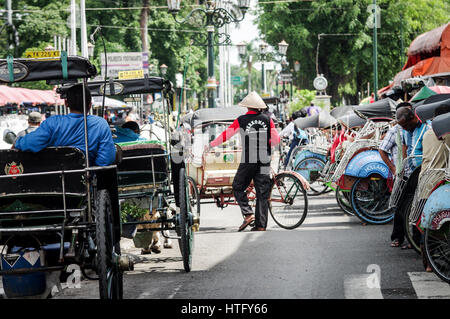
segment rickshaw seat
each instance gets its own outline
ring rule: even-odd
[[[85,167],[85,158],[84,154],[81,150],[71,147],[50,147],[36,153],[24,152],[16,149],[6,150],[0,150],[0,176],[11,175],[19,175],[14,178],[0,178],[0,193],[3,196],[20,196],[45,194],[48,195],[63,194],[61,174],[52,174],[18,177],[22,174],[50,172],[55,171],[65,171],[64,175],[65,193],[77,196],[83,196],[87,193],[84,181],[84,172],[70,173],[66,171],[84,169]]]
[[[135,186],[142,185],[149,185],[154,183],[161,183],[168,180],[168,169],[167,156],[159,156],[166,154],[164,146],[159,144],[151,143],[141,143],[138,141],[134,144],[120,145],[123,153],[122,161],[118,166],[118,183],[119,187]],[[129,157],[147,156],[149,157],[135,158],[131,158]],[[155,177],[155,181],[153,181],[153,172]]]

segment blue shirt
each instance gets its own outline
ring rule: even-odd
[[[123,128],[116,126],[116,130],[115,134],[117,137],[113,139],[115,143],[121,143],[133,141],[142,140],[146,140],[146,139],[141,137],[132,130],[128,128]]]
[[[52,116],[41,123],[39,128],[23,137],[16,140],[15,148],[24,151],[38,152],[46,147],[55,146],[69,146],[77,148],[81,150],[85,153],[85,140],[83,114],[70,113],[66,115],[58,115]],[[87,122],[89,158],[90,163],[99,166],[106,166],[114,163],[116,149],[112,137],[111,131],[107,122],[102,118],[97,116],[87,115]]]
[[[427,123],[421,123],[411,132],[403,129],[403,142],[407,147],[407,156],[416,155],[423,155],[423,148],[422,143],[423,137],[425,133],[429,128],[427,124],[431,122],[427,120]],[[409,159],[408,164],[412,172],[416,168],[421,165],[422,161],[422,157],[416,157]]]

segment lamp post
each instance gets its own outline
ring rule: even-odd
[[[87,43],[88,54],[89,58],[91,58],[95,55],[94,54],[95,45],[90,42]]]
[[[263,41],[259,46],[259,57],[261,62],[262,78],[262,89],[263,93],[266,93],[266,88],[265,73],[264,62],[270,60],[274,60],[277,62],[281,62],[283,67],[283,63],[288,64],[285,60],[285,56],[287,51],[288,45],[283,39],[278,45],[278,54],[281,55],[281,59],[279,58],[277,59],[275,55],[271,53],[267,52],[268,44]],[[284,82],[283,80],[283,91],[284,89]]]
[[[215,0],[206,0],[206,8],[198,8],[194,9],[187,15],[185,19],[180,21],[175,18],[180,9],[181,0],[167,0],[168,6],[168,10],[173,16],[176,22],[183,24],[189,21],[197,26],[201,26],[206,28],[207,34],[206,40],[193,37],[194,45],[207,47],[208,64],[208,82],[207,86],[208,92],[208,107],[212,108],[215,107],[216,87],[217,87],[214,72],[214,45],[227,45],[231,44],[230,35],[216,32],[216,30],[227,24],[239,22],[243,20],[250,5],[250,0],[238,0],[238,6],[241,12],[241,17],[237,17],[223,8],[217,8],[216,5]],[[202,37],[203,33],[198,36]]]
[[[243,60],[246,58],[248,73],[248,84],[247,93],[250,93],[251,91],[251,80],[252,60],[252,56],[250,55],[246,56],[247,46],[246,48],[247,44],[244,42],[239,42],[241,43],[237,44],[238,52],[241,59]]]
[[[160,67],[160,71],[163,78],[164,78],[167,73],[168,66],[164,64],[163,63]]]

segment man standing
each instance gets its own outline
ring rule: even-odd
[[[267,226],[268,212],[268,201],[270,194],[271,187],[270,172],[271,147],[279,143],[280,139],[274,124],[270,118],[262,113],[267,107],[261,97],[255,92],[251,92],[238,105],[248,108],[248,112],[244,115],[240,116],[220,135],[206,147],[206,151],[211,147],[216,147],[230,138],[239,131],[241,136],[242,154],[241,161],[232,185],[235,198],[239,205],[244,218],[243,224],[239,228],[238,232],[243,230],[254,221],[256,226],[252,228],[252,231],[265,231]],[[252,180],[256,190],[256,209],[254,215],[251,207],[250,207],[246,191]]]
[[[14,147],[20,150],[25,151],[38,152],[43,149],[50,146],[70,146],[82,150],[86,155],[83,107],[84,102],[86,106],[86,112],[88,112],[91,106],[91,95],[89,89],[84,88],[82,84],[76,84],[68,89],[65,104],[70,109],[70,113],[66,115],[58,115],[52,116],[47,119],[34,131],[24,136],[17,139]],[[100,117],[92,115],[87,115],[88,148],[89,160],[92,165],[101,166],[106,166],[114,163],[116,151],[110,128],[106,120]],[[83,94],[86,99],[83,101]]]
[[[41,121],[41,114],[38,112],[31,112],[28,117],[28,128],[22,131],[21,131],[17,134],[17,138],[21,137],[36,130],[40,125]]]

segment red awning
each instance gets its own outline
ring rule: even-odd
[[[0,105],[4,105],[8,103],[12,103],[19,104],[26,103],[39,104],[60,105],[64,104],[64,100],[60,99],[60,96],[55,91],[49,90],[35,90],[24,88],[15,88],[9,87],[5,85],[0,85]]]

